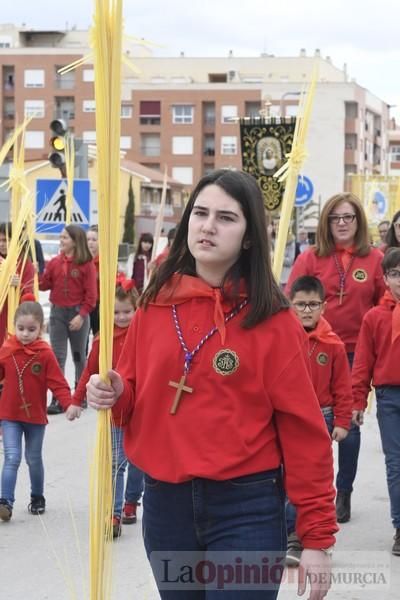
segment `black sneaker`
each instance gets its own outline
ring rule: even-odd
[[[2,498],[0,498],[0,519],[3,521],[8,521],[11,519],[12,513],[12,507],[10,503],[6,500]]]
[[[39,496],[31,495],[31,502],[28,506],[28,510],[31,514],[36,515],[40,515],[44,513],[45,511],[46,502],[44,496]]]
[[[285,564],[288,567],[298,567],[300,561],[303,548],[300,541],[295,532],[289,534],[288,538],[287,551],[286,555]]]
[[[397,528],[395,532],[394,539],[394,543],[392,547],[392,554],[396,556],[400,556],[400,528]]]
[[[52,415],[60,414],[64,412],[63,408],[61,406],[58,402],[57,400],[53,399],[50,404],[47,408],[47,414]]]

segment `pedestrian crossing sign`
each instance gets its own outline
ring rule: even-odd
[[[36,233],[59,233],[65,228],[66,212],[66,203],[67,181],[64,179],[38,179],[36,183]],[[90,180],[84,179],[75,179],[73,182],[73,203],[70,224],[78,225],[87,230],[90,224]]]

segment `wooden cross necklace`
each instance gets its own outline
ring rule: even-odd
[[[343,297],[348,294],[344,291],[345,289],[345,284],[346,276],[351,267],[353,262],[355,258],[355,255],[352,255],[346,269],[342,268],[341,262],[338,258],[336,253],[334,253],[333,256],[335,263],[339,276],[339,290],[336,294],[339,298],[338,304],[341,305],[343,304]]]
[[[172,305],[173,318],[178,338],[181,345],[184,351],[184,363],[183,374],[180,379],[179,382],[169,381],[169,386],[176,388],[176,392],[174,400],[170,410],[170,414],[176,414],[180,401],[183,392],[189,393],[193,393],[193,388],[186,386],[186,378],[190,370],[191,364],[193,358],[209,338],[210,339],[215,333],[219,329],[215,326],[203,337],[192,351],[188,349],[183,337],[182,331],[178,319],[176,305]],[[249,301],[245,299],[227,315],[224,319],[225,324],[238,314],[246,305]]]
[[[35,360],[39,353],[36,353],[27,361],[21,369],[19,368],[15,358],[14,354],[12,354],[13,361],[17,372],[18,380],[18,384],[19,390],[22,400],[22,405],[18,408],[25,410],[27,417],[30,418],[30,412],[28,408],[32,406],[26,402],[23,381],[23,375],[27,367]]]

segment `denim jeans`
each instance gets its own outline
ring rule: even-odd
[[[3,420],[2,423],[4,454],[4,463],[1,478],[1,497],[3,498],[13,506],[15,499],[15,491],[18,469],[20,465],[22,457],[22,439],[23,435],[25,439],[25,459],[28,466],[31,485],[31,495],[43,495],[44,483],[44,467],[42,457],[42,449],[45,430],[45,425],[27,423],[18,421],[13,421]]]
[[[377,402],[377,416],[385,459],[386,467],[386,473],[390,502],[391,517],[394,528],[400,528],[400,386],[379,386],[375,389]]]
[[[112,426],[112,447],[113,465],[112,474],[114,485],[114,503],[113,514],[116,516],[121,516],[122,512],[124,497],[124,475],[127,467],[127,481],[125,491],[125,502],[134,503],[138,502],[142,496],[144,485],[143,472],[134,465],[128,461],[125,455],[123,447],[123,428]]]
[[[287,530],[288,536],[296,530],[296,509],[292,503],[287,498],[286,505],[286,518]],[[331,435],[334,427],[334,416],[333,411],[330,413],[323,413],[324,418],[330,435]]]
[[[360,427],[356,425],[352,424],[346,438],[338,444],[338,471],[336,479],[336,485],[337,491],[346,492],[353,492],[353,485],[357,472],[358,460],[361,440]],[[347,353],[350,368],[352,368],[354,353]]]
[[[224,481],[217,481],[198,478],[179,484],[172,484],[159,481],[145,475],[145,489],[143,503],[143,531],[145,547],[162,600],[218,600],[223,597],[227,600],[275,600],[278,594],[287,542],[284,507],[284,495],[280,468]],[[186,563],[190,563],[196,573],[195,565],[205,562],[214,565],[220,560],[225,564],[229,555],[229,568],[233,564],[239,565],[255,556],[264,556],[264,562],[275,566],[275,571],[268,587],[259,585],[252,589],[237,576],[234,581],[240,586],[236,589],[216,589],[215,581],[195,578],[196,590],[188,588]],[[166,577],[164,560],[171,560]],[[182,567],[186,572],[186,576],[176,578],[176,573],[182,573]],[[172,589],[166,589],[166,581],[171,583]]]

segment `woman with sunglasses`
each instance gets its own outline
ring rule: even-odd
[[[334,331],[344,341],[350,365],[352,365],[355,346],[363,317],[368,310],[378,303],[385,290],[381,262],[383,255],[379,249],[371,247],[366,216],[359,199],[351,193],[340,193],[330,198],[323,207],[316,234],[316,245],[300,255],[295,262],[285,291],[290,292],[292,282],[302,275],[311,275],[320,279],[326,291],[327,306],[324,315]],[[337,519],[340,524],[349,521],[351,516],[351,495],[356,474],[360,444],[360,431],[359,427],[362,423],[362,412],[353,410],[353,422],[347,438],[339,443],[339,468],[336,480],[337,494],[336,503]]]

